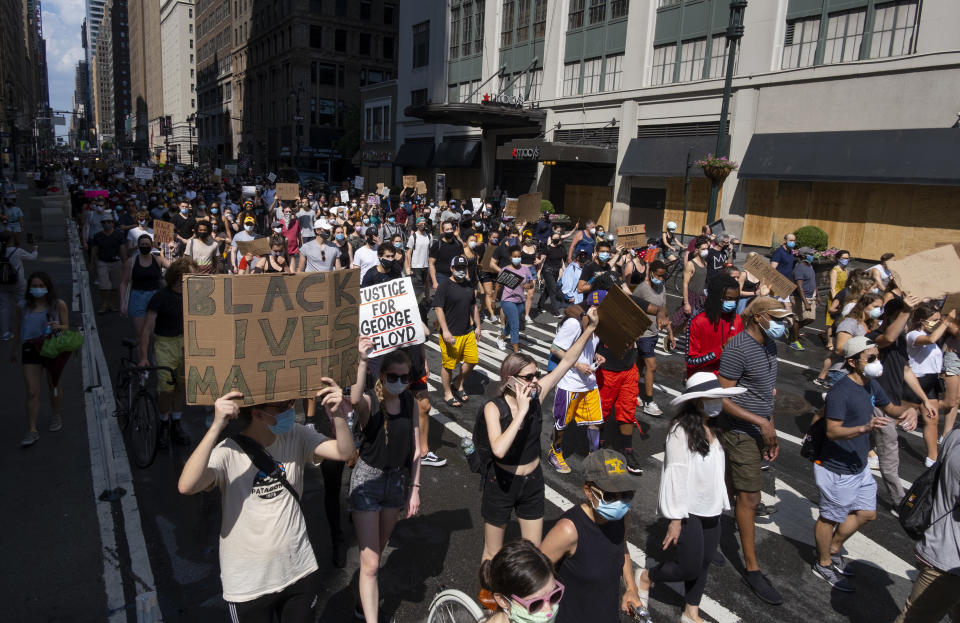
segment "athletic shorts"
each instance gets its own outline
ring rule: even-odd
[[[439,337],[439,343],[441,352],[442,366],[449,370],[453,370],[457,363],[461,362],[469,364],[476,364],[479,362],[477,345],[475,333],[471,331],[466,334],[459,336],[455,336],[455,342],[452,347],[444,341],[442,334]]]
[[[145,317],[147,309],[147,305],[152,297],[156,290],[149,291],[137,290],[132,289],[129,294],[128,307],[128,316],[134,318]]]
[[[239,623],[272,623],[282,617],[282,621],[313,621],[315,617],[315,607],[318,599],[319,587],[319,572],[315,570],[292,584],[277,592],[261,596],[247,602],[228,602],[230,620]]]
[[[478,279],[480,283],[490,283],[494,282],[497,276],[496,274],[483,271],[478,272]]]
[[[869,468],[865,467],[859,474],[837,474],[825,468],[818,464],[814,464],[814,477],[820,493],[819,511],[822,518],[829,521],[840,523],[846,520],[849,513],[856,511],[876,511],[877,484]]]
[[[184,347],[183,336],[169,337],[154,335],[154,344],[155,366],[166,367],[174,371],[176,378],[172,378],[170,372],[166,370],[157,370],[157,391],[161,393],[174,391],[175,387],[171,385],[171,381],[178,383],[181,391],[185,388],[184,367]]]
[[[555,426],[556,430],[562,430],[573,421],[579,426],[588,425],[598,425],[603,423],[603,413],[600,400],[599,390],[595,389],[581,392],[575,392],[557,388],[555,392],[554,403],[554,411]]]
[[[721,433],[720,440],[726,456],[726,469],[735,490],[743,492],[756,492],[762,489],[764,482],[763,473],[761,469],[763,458],[763,440],[745,433],[732,430],[726,430]]]
[[[509,520],[514,511],[518,519],[534,520],[543,518],[545,506],[545,487],[542,469],[540,465],[531,473],[525,476],[517,476],[501,468],[494,463],[488,471],[484,480],[481,507],[481,515],[486,522],[498,526],[504,526]]]
[[[615,417],[618,422],[631,424],[635,422],[635,414],[637,407],[637,399],[639,395],[638,372],[636,366],[632,366],[626,371],[611,371],[600,368],[596,372],[602,411],[604,419],[609,416],[611,409],[615,409]]]
[[[917,375],[917,380],[927,399],[936,399],[940,390],[940,379],[939,374],[932,374],[927,374]],[[903,400],[910,403],[919,404],[922,399],[915,394],[909,387],[905,385]]]
[[[655,349],[659,340],[659,336],[650,336],[648,337],[641,337],[637,339],[636,343],[638,350],[638,355],[640,359],[655,358]]]

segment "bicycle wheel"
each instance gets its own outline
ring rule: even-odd
[[[136,395],[130,417],[130,444],[135,465],[140,468],[145,468],[151,465],[155,457],[158,443],[158,415],[155,400],[147,390],[141,389]]]
[[[485,617],[483,610],[471,598],[461,591],[454,589],[447,589],[436,595],[431,604],[428,616],[427,623],[477,623]]]

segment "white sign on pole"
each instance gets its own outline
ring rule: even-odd
[[[385,354],[402,347],[425,343],[425,335],[411,278],[407,277],[360,289],[359,326],[359,335],[365,337],[370,337],[374,345],[371,357]]]
[[[360,176],[355,176],[354,181],[354,188],[362,191],[364,187],[364,181],[365,183],[364,177]]]
[[[153,179],[153,170],[149,167],[135,167],[134,173],[134,177],[141,180],[148,180]]]
[[[340,198],[341,202],[345,203],[349,203],[350,200],[349,191],[345,190],[341,190],[343,191],[340,191]]]
[[[274,183],[275,182],[277,178],[276,174],[271,172],[267,177],[270,183]]]
[[[242,196],[256,196],[256,186],[248,185],[244,185],[242,188]]]

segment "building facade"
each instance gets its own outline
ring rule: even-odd
[[[103,149],[104,143],[113,144],[115,139],[114,132],[114,90],[113,57],[112,48],[113,44],[112,33],[109,28],[103,28],[96,40],[96,52],[93,65],[94,103],[98,145]],[[106,18],[100,25],[109,26]]]
[[[198,159],[217,168],[233,160],[236,147],[234,122],[233,65],[234,49],[241,44],[234,39],[240,34],[234,30],[234,11],[230,0],[198,0],[196,10],[197,55],[196,67],[197,111],[195,120]],[[238,3],[238,9],[249,2]]]
[[[151,157],[154,138],[159,142],[160,118],[164,115],[163,104],[163,85],[160,16],[160,0],[127,0],[128,20],[131,97],[130,128],[131,135],[126,138],[133,143],[133,155],[136,160],[145,161]]]
[[[170,121],[170,127],[152,137],[152,154],[162,162],[192,163],[193,125],[192,121],[196,112],[194,5],[193,0],[166,0],[161,8],[161,44],[163,92],[163,112]]]
[[[686,164],[716,151],[726,63],[730,3],[726,0],[570,0],[455,0],[405,5],[401,18],[396,165],[422,179],[444,172],[447,190],[463,199],[494,188],[513,196],[536,189],[558,209],[578,218],[596,218],[609,227],[642,223],[653,233],[672,219],[694,234],[705,223],[710,184],[699,167]],[[954,186],[960,185],[960,174],[924,175],[908,166],[933,140],[939,150],[960,146],[960,132],[947,133],[959,106],[953,85],[960,79],[960,4],[946,0],[753,0],[746,6],[741,47],[734,64],[727,143],[731,158],[743,165],[723,182],[717,215],[748,244],[765,245],[804,224],[817,224],[838,244],[865,258],[889,251],[902,254],[930,246],[929,235],[951,241],[960,229],[960,218]],[[906,205],[918,202],[936,206],[935,227],[908,224]],[[871,174],[867,162],[879,150],[887,160],[905,162]],[[841,152],[826,169],[809,165]],[[923,228],[924,237],[903,235],[904,227]]]
[[[397,98],[397,80],[391,80],[360,88],[362,124],[361,146],[354,163],[360,166],[360,175],[364,177],[366,189],[375,189],[378,182],[390,187],[393,183],[393,161],[395,157],[395,149]]]
[[[115,147],[127,156],[132,145],[126,141],[126,120],[131,110],[129,43],[127,0],[107,0],[104,9],[105,13],[101,29],[104,38],[109,31],[109,52],[111,59],[109,63],[112,79],[112,106],[113,110],[112,129]]]

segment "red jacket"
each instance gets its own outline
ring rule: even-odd
[[[697,372],[707,371],[716,374],[720,365],[720,358],[724,347],[729,339],[743,330],[742,317],[738,314],[734,314],[730,323],[730,314],[721,314],[717,325],[712,324],[705,313],[701,312],[690,321],[688,332],[688,341],[686,363],[686,378]]]

